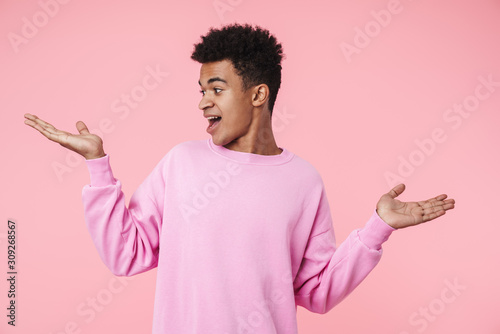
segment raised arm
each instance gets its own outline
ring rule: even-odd
[[[120,181],[114,178],[109,162],[109,156],[104,152],[102,139],[98,136],[89,132],[86,125],[79,120],[76,124],[79,134],[73,134],[57,129],[52,125],[39,118],[35,115],[25,114],[25,123],[38,131],[47,138],[83,156],[89,169],[91,182],[83,188],[82,192],[85,220],[92,239],[101,258],[107,267],[116,275],[129,276],[143,272],[157,266],[157,259],[159,248],[159,239],[162,221],[165,184],[164,184],[160,165],[159,164],[133,194],[127,208]]]
[[[382,196],[377,204],[377,208],[363,228],[355,230],[336,248],[335,239],[328,202],[324,193],[319,204],[313,230],[303,257],[302,263],[294,282],[295,295],[296,303],[315,313],[326,313],[351,293],[376,266],[382,255],[382,245],[389,237],[394,230],[430,221],[443,215],[446,211],[454,208],[455,201],[443,194],[425,201],[413,202],[403,202],[394,199],[404,191],[404,185],[400,184]]]
[[[101,158],[86,161],[90,173],[91,183],[83,187],[82,194],[85,219],[89,233],[103,262],[115,275],[124,276],[131,276],[148,270],[157,267],[161,231],[163,219],[163,205],[165,197],[165,184],[162,172],[162,163],[160,162],[141,184],[133,194],[127,208],[124,194],[121,189],[121,182],[114,178],[109,162],[109,155]]]

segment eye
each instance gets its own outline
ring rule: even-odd
[[[219,88],[214,88],[215,93],[219,93],[223,90]]]
[[[201,90],[199,92],[204,96],[205,95],[205,91]]]

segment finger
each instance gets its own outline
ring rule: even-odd
[[[29,113],[25,113],[24,116],[26,118],[32,119],[32,118],[36,116],[36,115],[31,114]]]
[[[47,131],[44,127],[42,127],[39,123],[34,120],[28,119],[27,119],[23,122],[26,124],[34,128],[43,134],[43,133]]]
[[[446,200],[447,196],[446,194],[444,194],[422,201],[416,202],[421,206],[425,206],[429,204],[430,203],[435,203],[442,202],[445,198]]]
[[[405,185],[403,184],[399,184],[390,190],[388,194],[391,198],[395,198],[401,194],[405,189]]]
[[[420,213],[417,214],[422,215],[422,222],[426,222],[432,220],[441,216],[445,214],[447,210],[454,209],[455,199],[437,200],[437,198],[442,198],[444,199],[446,195],[443,194],[427,201],[419,202],[420,206]]]
[[[28,119],[30,119],[41,126],[47,129],[51,129],[49,128],[55,129],[55,127],[51,124],[39,118],[35,115],[30,115],[33,116]]]
[[[76,124],[76,126],[80,134],[90,134],[90,133],[87,127],[84,122],[80,121],[79,120]]]
[[[68,136],[68,133],[58,130],[53,127],[45,127],[40,125],[40,123],[30,119],[26,119],[24,123],[32,127],[38,131],[43,135],[50,140],[55,142],[62,143],[63,138]]]
[[[439,200],[443,200],[447,198],[447,195],[446,194],[443,194],[439,195],[435,197],[434,198],[434,199]]]
[[[449,202],[444,203],[441,205],[437,205],[432,207],[424,208],[422,207],[421,213],[423,216],[424,221],[433,219],[438,217],[444,214],[446,211],[454,208],[454,200],[450,200]]]
[[[58,130],[53,127],[54,126],[51,127],[42,125],[40,122],[36,120],[26,119],[25,122],[25,124],[29,125],[37,130],[43,134],[50,133],[55,133],[53,132]]]
[[[451,199],[444,201],[443,209],[446,210],[453,209],[455,205],[455,201],[454,199]]]
[[[454,199],[440,200],[438,200],[434,198],[426,201],[418,202],[419,205],[423,208],[441,207],[446,210],[454,207],[455,201]]]
[[[25,113],[25,118],[24,123],[34,128],[37,123],[35,122],[35,118],[32,117],[32,115],[26,114]]]
[[[423,218],[423,222],[426,222],[432,220],[441,216],[445,214],[446,211],[444,210],[440,210],[438,211],[423,215],[422,220]]]
[[[444,206],[433,206],[435,207],[424,208],[422,211],[422,215],[428,215],[436,213],[441,211],[445,211],[443,207]]]

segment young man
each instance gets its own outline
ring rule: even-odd
[[[297,333],[296,312],[297,304],[317,313],[326,313],[350,293],[379,262],[382,252],[381,246],[395,229],[416,225],[437,218],[454,207],[454,201],[443,194],[425,201],[404,203],[395,199],[405,188],[400,184],[381,197],[364,228],[353,231],[337,250],[328,200],[321,177],[311,164],[276,143],[272,133],[271,116],[281,80],[282,47],[269,32],[258,27],[234,24],[209,32],[196,47],[191,57],[202,64],[199,81],[202,95],[199,107],[208,121],[209,139],[183,142],[173,147],[134,193],[127,209],[119,180],[115,179],[100,138],[90,133],[82,121],[77,122],[78,136],[59,130],[33,115],[26,114],[26,123],[50,139],[84,156],[90,172],[91,182],[82,191],[86,222],[92,238],[103,261],[115,275],[133,275],[158,267],[153,329],[153,333]]]

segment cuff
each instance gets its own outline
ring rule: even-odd
[[[95,159],[85,160],[90,174],[90,186],[103,186],[112,185],[116,184],[116,180],[113,175],[109,161],[109,157],[107,154],[103,157]]]
[[[365,227],[359,230],[358,235],[361,241],[367,246],[372,249],[376,249],[377,250],[381,249],[383,242],[387,241],[392,232],[396,230],[396,229],[392,227],[382,220],[375,210],[372,215],[366,224]]]

